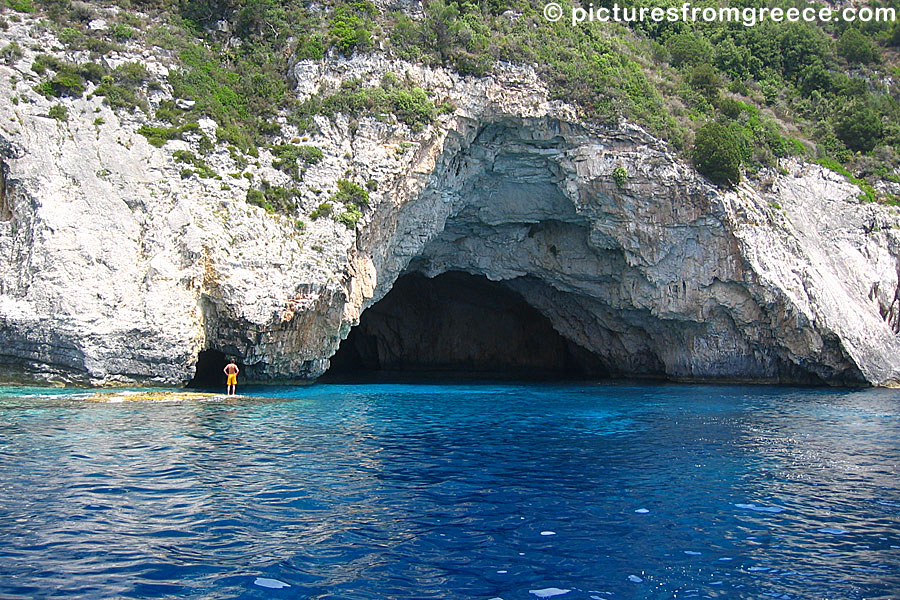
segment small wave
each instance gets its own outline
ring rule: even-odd
[[[741,509],[752,510],[757,512],[774,513],[780,513],[786,510],[785,508],[774,506],[758,506],[754,504],[736,503],[734,506]]]
[[[572,590],[568,589],[564,589],[553,587],[535,590],[529,590],[529,594],[530,593],[540,598],[549,598],[569,593]]]
[[[281,581],[276,579],[266,578],[257,577],[254,581],[254,585],[261,587],[272,589],[280,589],[284,588],[291,587],[290,584]]]

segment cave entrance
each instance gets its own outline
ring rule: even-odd
[[[373,375],[528,378],[576,378],[608,375],[605,367],[597,356],[561,336],[552,326],[549,320],[524,300],[520,294],[497,282],[462,272],[447,272],[430,279],[418,272],[401,276],[384,298],[362,313],[359,326],[354,327],[331,360],[328,378],[369,377]]]
[[[208,389],[215,389],[220,391],[225,388],[226,377],[223,371],[226,364],[230,361],[230,357],[218,350],[213,349],[210,349],[199,352],[194,378],[189,383],[187,387],[191,388]],[[246,372],[243,364],[239,362],[237,364],[242,374]]]

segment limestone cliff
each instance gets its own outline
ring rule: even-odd
[[[2,378],[100,384],[123,382],[182,384],[192,379],[199,352],[210,348],[238,356],[253,379],[317,378],[364,311],[387,294],[401,273],[463,271],[502,283],[543,314],[562,336],[596,358],[610,373],[696,379],[891,384],[900,381],[898,282],[900,219],[896,209],[859,202],[856,188],[826,169],[790,161],[727,194],[715,189],[657,139],[628,122],[605,128],[581,123],[571,105],[549,100],[547,90],[529,68],[508,67],[486,78],[464,78],[447,71],[373,56],[299,62],[293,70],[299,98],[354,76],[374,86],[389,71],[431,92],[436,101],[455,108],[418,132],[393,120],[316,117],[319,132],[307,141],[324,150],[324,159],[304,173],[298,215],[306,227],[247,203],[248,179],[231,177],[235,159],[220,143],[206,159],[222,179],[183,175],[172,152],[196,148],[197,138],[154,147],[136,132],[147,116],[112,112],[99,97],[64,100],[70,117],[64,122],[48,117],[52,102],[33,91],[29,68],[36,46],[63,51],[46,32],[36,45],[28,19],[0,34],[0,43],[23,39],[24,57],[0,69],[0,339]],[[306,217],[344,178],[378,185],[354,230],[332,220]],[[277,183],[287,178],[264,150],[251,175]],[[161,77],[171,68],[165,57],[132,48],[133,55]],[[203,131],[214,139],[216,123],[204,122]],[[169,97],[164,83],[150,102]]]

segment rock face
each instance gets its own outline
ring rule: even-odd
[[[207,160],[224,179],[182,178],[171,153],[193,147],[191,140],[154,148],[135,132],[145,116],[114,114],[97,99],[66,100],[71,118],[65,124],[47,117],[50,102],[30,90],[30,49],[18,63],[0,67],[0,322],[0,368],[5,379],[107,384],[121,382],[183,384],[192,379],[199,352],[210,349],[239,357],[248,375],[259,380],[318,377],[364,311],[386,295],[404,272],[434,277],[451,271],[486,277],[521,297],[598,370],[615,374],[694,379],[890,384],[900,381],[900,307],[898,301],[900,222],[896,209],[859,203],[856,188],[824,168],[789,162],[730,193],[718,192],[656,139],[628,122],[606,128],[583,124],[569,105],[551,100],[531,69],[509,67],[490,77],[474,79],[376,56],[297,64],[294,74],[300,98],[354,76],[374,86],[386,72],[400,74],[456,108],[421,131],[376,119],[317,118],[320,132],[306,141],[324,150],[324,160],[307,170],[299,186],[305,228],[246,203],[247,179],[227,176],[238,168],[221,144]],[[307,216],[347,173],[355,182],[374,180],[378,187],[356,228]],[[266,151],[248,171],[258,180],[287,183]],[[2,35],[27,38],[27,20]],[[407,342],[381,339],[388,353]],[[491,359],[475,352],[468,360]]]

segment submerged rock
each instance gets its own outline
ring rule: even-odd
[[[430,277],[456,270],[500,282],[547,318],[554,329],[609,373],[693,380],[732,380],[891,385],[900,381],[898,282],[900,220],[894,208],[858,203],[856,188],[822,167],[788,161],[763,185],[749,182],[728,193],[715,189],[657,139],[628,122],[605,128],[583,123],[569,104],[553,101],[531,68],[508,67],[489,77],[465,78],[444,70],[372,56],[297,63],[294,76],[301,99],[324,85],[353,77],[376,83],[386,73],[399,73],[454,109],[420,131],[372,118],[317,117],[320,132],[307,142],[323,150],[323,159],[297,181],[273,167],[267,152],[247,172],[276,184],[297,186],[304,229],[245,201],[249,184],[222,144],[205,159],[223,180],[183,175],[171,153],[192,144],[177,140],[157,149],[136,132],[143,119],[114,113],[97,98],[70,100],[68,123],[46,118],[50,102],[10,76],[23,73],[35,53],[29,49],[17,66],[0,65],[0,365],[6,378],[103,384],[122,382],[182,384],[193,378],[199,352],[210,349],[239,357],[252,380],[318,378],[363,312],[389,293],[402,273],[418,272]],[[344,178],[373,183],[369,203],[355,227],[307,216]],[[384,353],[400,355],[408,332],[376,341]],[[7,37],[25,39],[28,24],[11,24]],[[13,105],[11,96],[29,98]]]
[[[85,400],[93,402],[110,403],[135,402],[175,402],[244,399],[249,398],[245,396],[228,396],[224,394],[203,393],[179,391],[111,391],[109,392],[99,392],[86,397]]]

